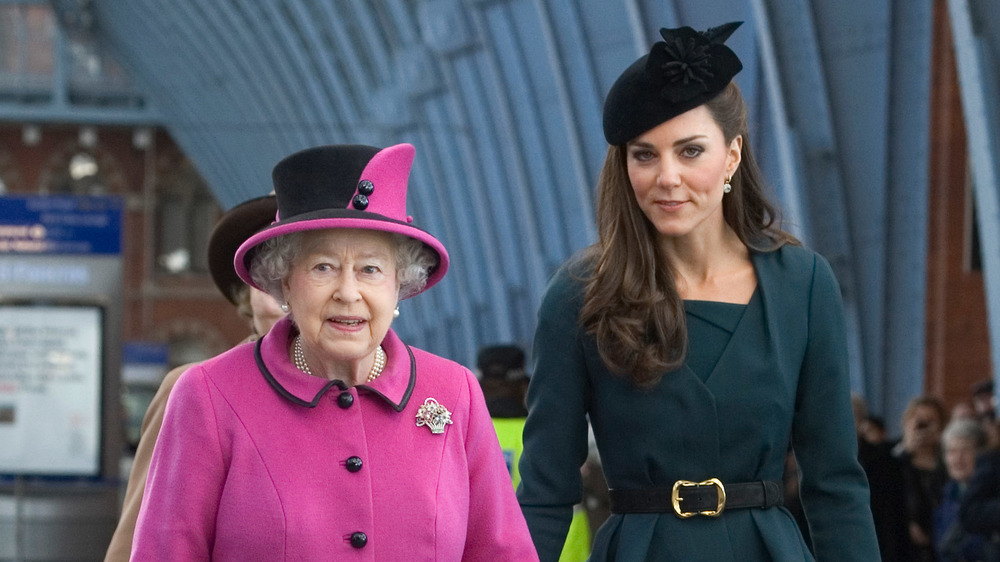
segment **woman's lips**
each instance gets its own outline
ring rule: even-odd
[[[667,211],[675,211],[681,209],[685,205],[686,201],[658,201],[657,205]]]
[[[358,318],[332,318],[328,321],[337,329],[345,331],[357,331],[361,329],[366,322],[364,319]]]

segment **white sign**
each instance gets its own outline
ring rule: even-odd
[[[17,474],[98,476],[100,467],[101,403],[102,310],[93,306],[5,305],[0,305],[0,474]]]

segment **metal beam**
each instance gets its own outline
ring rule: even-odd
[[[968,148],[981,246],[990,348],[994,381],[1000,387],[1000,242],[1000,196],[998,160],[1000,160],[1000,141],[997,130],[1000,125],[997,103],[1000,95],[998,88],[997,54],[992,51],[987,39],[978,33],[972,17],[973,0],[949,0],[948,4],[955,45],[955,51],[968,143]]]
[[[929,162],[930,140],[930,80],[933,0],[894,0],[892,7],[889,86],[888,156],[886,164],[887,205],[885,287],[885,344],[884,375],[882,381],[872,381],[868,388],[869,405],[873,412],[880,412],[893,432],[901,431],[902,414],[911,398],[924,393],[926,334],[926,307],[914,303],[927,303],[929,200],[929,166],[913,164]]]
[[[58,107],[47,105],[36,106],[13,103],[0,103],[0,122],[17,123],[32,123],[45,124],[49,123],[70,124],[158,126],[163,124],[164,117],[155,109],[132,110],[117,108],[97,108],[70,106]]]

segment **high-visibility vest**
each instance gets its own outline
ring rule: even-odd
[[[492,418],[493,423],[514,488],[516,489],[520,481],[518,466],[519,459],[523,448],[522,439],[522,434],[526,418]]]
[[[518,464],[523,447],[522,436],[525,418],[492,418],[493,423],[515,490],[520,482]],[[581,504],[574,507],[574,512],[567,538],[560,557],[559,562],[585,562],[590,555],[591,545],[590,528],[586,513]]]

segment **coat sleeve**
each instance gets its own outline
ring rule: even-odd
[[[1000,531],[1000,451],[990,451],[981,454],[977,459],[975,470],[962,497],[959,514],[962,525],[970,532],[984,534],[989,534]]]
[[[105,557],[105,562],[127,562],[130,556],[132,541],[152,454],[162,423],[168,397],[181,374],[193,365],[188,364],[177,367],[166,374],[148,407],[142,421],[141,434],[131,468],[120,517]]]
[[[521,480],[518,491],[518,497],[541,561],[557,561],[560,555],[573,517],[573,506],[582,500],[581,468],[588,453],[586,407],[588,390],[586,361],[579,338],[578,316],[581,287],[565,268],[556,273],[541,302],[533,348],[534,365],[528,392],[528,413],[523,436],[524,446],[519,464]]]
[[[225,467],[211,386],[200,367],[194,367],[181,376],[168,400],[162,427],[153,452],[133,542],[132,560],[207,560],[211,558],[216,516],[225,475]]]
[[[466,371],[466,382],[469,388],[470,401],[469,428],[466,438],[470,490],[468,531],[463,559],[472,561],[485,560],[529,562],[538,560],[526,523],[516,500],[507,467],[479,384],[472,372]]]
[[[828,263],[820,255],[815,255],[808,308],[808,339],[799,377],[793,425],[793,447],[800,470],[800,497],[807,518],[817,560],[878,560],[880,556],[869,503],[869,491],[866,476],[857,459],[858,452],[857,437],[850,400],[850,384],[843,305],[839,287]]]

